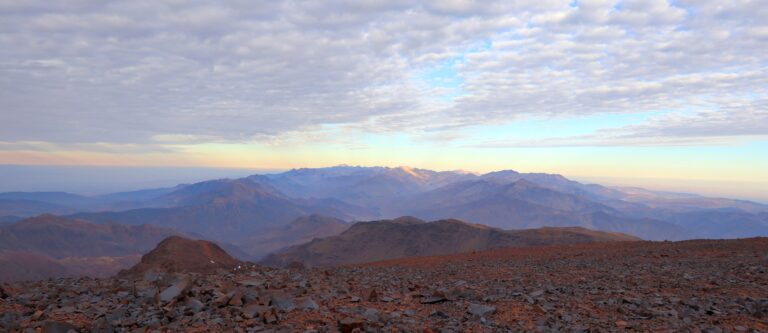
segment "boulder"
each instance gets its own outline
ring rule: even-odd
[[[182,278],[169,287],[162,291],[159,296],[161,302],[167,303],[177,298],[190,287],[191,284],[188,278]]]

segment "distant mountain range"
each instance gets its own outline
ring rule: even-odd
[[[404,202],[392,210],[428,219],[442,219],[457,218],[506,229],[534,228],[545,226],[557,227],[578,226],[598,230],[624,232],[646,239],[679,239],[684,237],[684,231],[679,227],[664,221],[645,218],[641,219],[625,216],[618,210],[578,195],[559,192],[533,183],[524,178],[507,183],[485,180],[463,181],[417,195]]]
[[[184,231],[203,234],[213,239],[225,239],[230,240],[241,235],[253,233],[263,228],[279,225],[311,212],[295,202],[261,184],[255,183],[247,179],[219,180],[203,182],[182,187],[172,192],[144,201],[144,204],[151,208],[139,208],[116,212],[94,212],[73,214],[72,217],[103,223],[111,222],[131,225],[138,224],[152,224]]]
[[[564,228],[546,228],[519,230],[505,230],[469,223],[453,219],[428,222],[411,217],[402,217],[397,219],[357,223],[339,235],[318,239],[271,254],[259,263],[267,265],[284,266],[294,263],[312,266],[322,266],[363,263],[405,257],[437,255],[486,250],[496,248],[572,244],[615,241],[637,241],[641,239],[624,234],[593,231],[578,227]]]
[[[595,230],[624,233],[650,240],[675,240],[697,238],[730,238],[768,235],[768,206],[750,201],[706,197],[690,194],[651,191],[637,188],[620,188],[575,182],[560,175],[537,173],[523,173],[507,170],[478,175],[464,172],[441,172],[403,167],[396,168],[340,166],[314,169],[296,169],[281,173],[257,175],[236,179],[219,179],[165,188],[124,192],[90,197],[58,192],[16,192],[0,193],[0,226],[10,226],[26,217],[49,213],[94,223],[129,226],[148,225],[215,241],[241,257],[257,258],[275,250],[309,241],[313,238],[335,235],[345,230],[344,222],[390,219],[405,215],[427,220],[458,219],[502,229],[515,229],[549,227],[582,227]],[[310,218],[301,223],[301,219],[314,214],[325,218]]]

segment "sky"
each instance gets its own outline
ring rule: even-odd
[[[0,1],[0,165],[106,168],[113,170],[155,170],[184,167],[199,170],[276,170],[344,164],[419,167],[440,170],[552,172],[579,179],[768,201],[768,31],[768,1],[710,1],[681,0],[605,1],[398,1],[89,1]]]

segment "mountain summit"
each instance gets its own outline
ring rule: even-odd
[[[137,276],[149,271],[173,273],[178,272],[188,272],[204,274],[214,274],[220,271],[231,270],[242,264],[213,242],[201,240],[192,240],[177,236],[171,236],[160,242],[157,247],[142,257],[140,263],[130,269],[120,272],[120,276]]]

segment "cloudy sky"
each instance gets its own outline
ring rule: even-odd
[[[760,0],[528,1],[435,1],[414,5],[414,1],[114,1],[0,1],[0,164],[285,168],[342,164],[379,165],[484,171],[504,169],[563,173],[568,176],[597,179],[655,179],[658,184],[731,184],[728,193],[756,197],[768,183],[768,25],[768,2]]]

